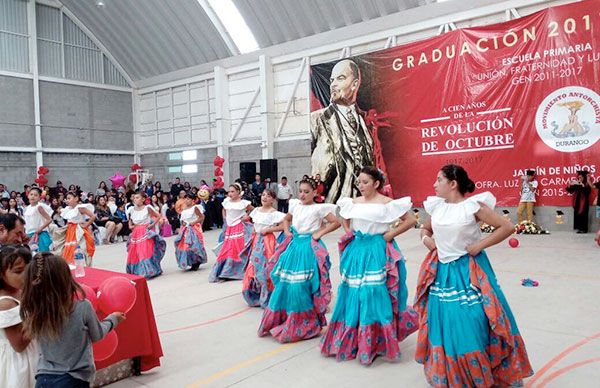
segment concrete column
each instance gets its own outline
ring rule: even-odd
[[[140,134],[140,126],[141,118],[139,112],[140,112],[139,105],[140,102],[138,89],[134,88],[131,93],[132,99],[132,123],[134,154],[134,163],[141,164],[140,153],[140,145],[141,141]]]
[[[27,8],[28,29],[29,37],[29,57],[30,67],[33,77],[33,92],[35,139],[36,157],[36,165],[38,167],[43,165],[43,148],[41,130],[40,98],[39,87],[39,71],[38,66],[37,43],[36,12],[36,1],[27,1]]]
[[[215,85],[215,112],[217,144],[217,155],[221,156],[226,160],[223,167],[224,173],[223,178],[227,186],[231,182],[229,164],[229,141],[231,130],[231,124],[229,108],[229,101],[228,78],[224,68],[220,66],[214,67]]]
[[[259,98],[261,122],[261,153],[262,159],[271,159],[274,157],[273,144],[274,136],[276,129],[276,123],[273,114],[275,109],[273,92],[274,88],[273,74],[272,65],[269,57],[262,55],[259,58],[259,66],[260,92]]]

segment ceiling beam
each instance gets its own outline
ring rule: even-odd
[[[234,42],[227,30],[215,11],[210,5],[207,0],[197,0],[221,36],[231,53],[231,55],[235,56],[240,54],[240,50]]]

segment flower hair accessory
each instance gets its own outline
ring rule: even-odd
[[[317,188],[317,183],[315,179],[311,177],[309,177],[304,179],[299,183],[305,183],[309,184],[312,188],[314,190],[318,189]]]
[[[384,184],[386,181],[386,177],[383,171],[379,168],[377,170],[381,176],[381,177],[383,181]]]

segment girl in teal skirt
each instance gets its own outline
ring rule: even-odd
[[[311,179],[305,179],[300,182],[299,191],[299,199],[290,200],[289,211],[284,220],[285,240],[279,244],[268,265],[274,289],[264,312],[258,332],[259,337],[269,334],[282,343],[295,342],[317,336],[326,324],[325,314],[331,298],[331,282],[329,278],[330,262],[328,252],[320,237],[337,229],[340,225],[336,217],[336,206],[332,204],[314,204],[316,193],[316,182]]]
[[[393,200],[377,192],[384,184],[385,180],[381,171],[373,167],[364,167],[358,178],[358,186],[362,196],[355,199],[343,198],[338,201],[343,226],[347,233],[340,243],[340,268],[341,280],[338,290],[337,299],[332,318],[322,342],[321,353],[327,356],[334,356],[339,360],[350,360],[358,356],[361,364],[370,365],[378,355],[390,360],[398,360],[400,356],[399,341],[418,329],[418,315],[407,303],[406,270],[404,259],[393,238],[413,227],[417,221],[410,211],[412,204],[410,197]],[[391,226],[399,220],[398,227]]]
[[[519,386],[524,378],[533,374],[524,343],[505,297],[501,290],[484,249],[496,244],[507,238],[514,230],[509,221],[493,211],[496,200],[491,193],[485,192],[465,199],[465,194],[473,192],[475,186],[461,166],[447,165],[440,170],[434,185],[436,196],[427,198],[423,206],[432,218],[423,225],[421,233],[422,241],[430,251],[420,270],[415,307],[420,315],[416,360],[423,365],[428,383],[435,387],[470,387]],[[479,226],[480,220],[495,227],[495,231],[483,239]]]

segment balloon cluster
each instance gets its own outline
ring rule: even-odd
[[[130,182],[135,183],[133,184],[137,183],[137,178],[136,171],[142,169],[142,166],[136,163],[131,166],[131,171],[133,171],[129,174],[129,178]]]
[[[112,176],[109,179],[112,185],[112,189],[113,188],[125,187],[125,181],[128,179],[133,184],[137,183],[137,175],[136,171],[142,169],[142,166],[136,163],[130,167],[131,171],[128,175],[128,177],[124,176],[118,171]]]
[[[225,160],[224,158],[218,155],[214,158],[213,163],[215,167],[214,172],[214,173],[216,180],[214,183],[214,188],[220,189],[224,187],[225,184],[223,178],[224,173],[222,168],[224,164]]]
[[[48,168],[44,166],[39,166],[37,170],[38,177],[33,181],[36,183],[41,187],[47,185],[48,181],[48,179],[44,176],[49,173],[49,169]]]
[[[137,296],[134,284],[131,280],[121,276],[115,276],[105,280],[100,284],[97,294],[90,286],[80,283],[85,295],[80,295],[78,297],[88,299],[99,316],[105,316],[113,312],[121,312],[125,313],[129,312],[135,303]],[[119,344],[118,336],[113,329],[100,341],[93,343],[93,353],[95,361],[102,361],[111,357],[115,352]]]

